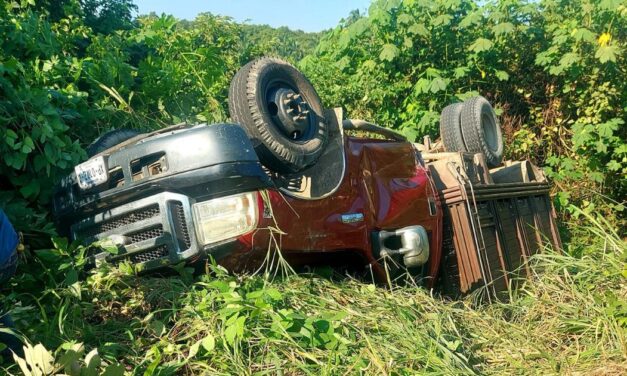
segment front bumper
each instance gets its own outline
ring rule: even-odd
[[[70,227],[71,237],[75,240],[80,240],[85,244],[102,242],[89,248],[87,256],[89,265],[96,265],[100,262],[105,261],[115,264],[122,262],[128,262],[134,265],[138,271],[148,271],[183,262],[191,262],[210,257],[218,261],[234,255],[238,262],[245,264],[246,260],[242,259],[242,255],[249,255],[252,248],[251,236],[254,230],[203,246],[198,242],[192,209],[197,200],[184,194],[169,192],[163,192],[148,197],[112,208],[75,223]],[[262,207],[261,201],[256,202],[258,212]]]

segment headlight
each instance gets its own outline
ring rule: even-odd
[[[199,242],[203,245],[214,243],[241,235],[251,231],[256,227],[258,218],[257,201],[257,196],[256,192],[249,192],[247,193],[234,195],[197,203],[192,205],[192,209],[196,232]]]

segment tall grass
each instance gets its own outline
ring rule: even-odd
[[[181,374],[278,374],[333,375],[356,374],[378,375],[427,374],[627,374],[627,273],[625,269],[625,242],[605,225],[590,216],[570,245],[586,244],[587,253],[571,257],[568,244],[565,253],[557,253],[549,249],[533,258],[536,275],[511,295],[507,302],[477,305],[472,296],[460,301],[450,301],[417,287],[384,288],[349,278],[331,280],[314,275],[291,275],[270,279],[268,273],[252,276],[232,276],[216,265],[209,265],[210,274],[193,276],[188,268],[178,268],[179,275],[166,277],[135,277],[126,266],[116,268],[104,267],[78,279],[63,250],[43,252],[26,266],[31,270],[17,277],[11,287],[3,289],[5,301],[10,302],[19,328],[31,344],[44,344],[27,353],[49,359],[48,370],[71,373],[80,369],[101,372],[154,375]],[[15,365],[5,368],[6,373],[20,374],[20,368]],[[35,357],[23,362],[22,367],[34,367]]]

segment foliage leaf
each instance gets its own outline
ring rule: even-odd
[[[600,46],[597,50],[595,54],[595,57],[602,63],[607,63],[608,61],[615,62],[616,62],[616,55],[619,51],[618,47],[616,46]]]
[[[494,34],[498,36],[498,35],[510,33],[510,32],[514,31],[514,26],[512,23],[508,22],[503,22],[493,26],[492,30],[493,30]]]
[[[475,42],[469,47],[469,51],[470,50],[477,53],[483,52],[488,50],[493,46],[493,42],[487,39],[483,38],[479,38],[475,40]]]
[[[578,28],[573,35],[574,36],[576,40],[581,41],[591,42],[595,42],[595,33],[592,32],[586,28]]]
[[[452,16],[448,14],[441,14],[433,19],[431,23],[432,25],[436,27],[441,26],[448,26],[452,19]]]
[[[399,49],[393,44],[387,43],[389,44],[384,44],[381,50],[379,57],[382,60],[391,62],[392,61],[397,57],[399,53]]]
[[[473,11],[463,18],[459,25],[461,29],[465,28],[469,28],[471,26],[478,24],[482,19],[482,17],[479,11]]]
[[[428,37],[429,36],[429,32],[425,26],[424,25],[424,24],[419,23],[415,23],[408,28],[408,32],[412,34],[417,35],[424,37]]]
[[[501,70],[497,71],[496,70],[495,74],[498,80],[503,81],[507,81],[509,78],[510,77],[508,73],[504,71],[499,71]]]

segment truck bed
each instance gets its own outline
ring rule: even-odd
[[[466,294],[483,287],[493,296],[506,291],[531,274],[528,262],[530,257],[548,246],[560,249],[561,243],[555,219],[555,214],[549,194],[550,186],[539,169],[527,162],[506,162],[504,167],[489,170],[480,154],[456,153],[423,153],[434,179],[444,211],[442,277],[445,292],[450,295]]]

